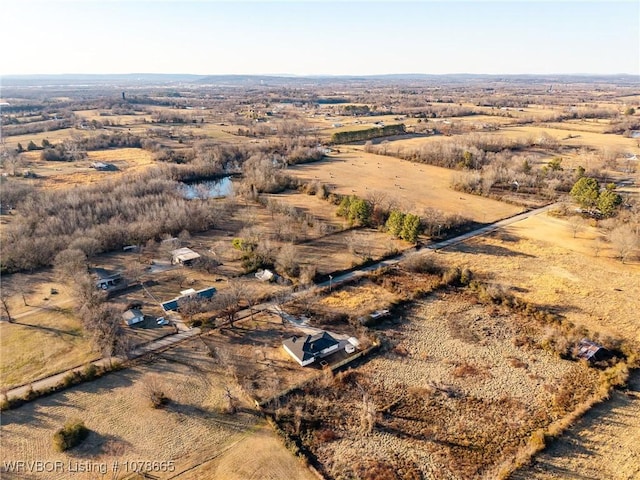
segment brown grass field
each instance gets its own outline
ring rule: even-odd
[[[418,164],[391,157],[366,153],[355,148],[341,147],[341,153],[333,153],[325,160],[308,164],[295,166],[287,170],[294,176],[305,181],[317,180],[330,186],[330,190],[342,194],[355,194],[363,198],[373,192],[386,192],[387,199],[395,202],[397,206],[403,210],[419,214],[427,207],[435,208],[450,214],[458,214],[479,222],[490,222],[520,213],[520,208],[494,200],[454,191],[449,187],[452,171],[444,168]]]
[[[614,392],[609,400],[593,408],[559,439],[555,441],[542,453],[537,456],[532,465],[515,473],[511,478],[517,480],[593,479],[628,480],[640,478],[640,444],[637,440],[640,436],[640,373],[636,372],[631,378],[628,392]]]
[[[6,388],[28,382],[86,362],[96,358],[96,353],[92,351],[90,339],[86,338],[80,322],[71,311],[72,303],[67,287],[56,280],[51,272],[42,272],[36,276],[32,274],[29,278],[29,286],[25,290],[25,297],[29,305],[25,306],[20,295],[16,295],[9,299],[10,311],[16,323],[0,322],[0,387]],[[3,277],[3,288],[9,288],[16,279],[11,277]],[[51,295],[52,288],[60,293]]]
[[[523,328],[532,333],[532,325],[524,326],[507,311],[479,305],[459,294],[430,296],[415,303],[383,330],[391,345],[364,364],[328,379],[324,378],[292,396],[279,414],[281,426],[294,435],[297,428],[302,441],[313,453],[332,478],[375,478],[387,471],[404,471],[406,478],[466,479],[477,478],[494,478],[503,460],[514,454],[535,429],[545,427],[558,412],[560,395],[566,389],[576,392],[569,403],[575,402],[593,390],[598,374],[579,363],[561,360],[546,351],[515,346],[513,340]],[[362,395],[372,400],[376,413],[374,430],[368,434],[361,433]],[[301,426],[297,427],[292,419],[295,411],[301,412]]]
[[[579,233],[575,240],[567,222],[547,215],[539,215],[508,227],[492,235],[480,237],[441,251],[444,261],[467,266],[489,281],[500,285],[533,303],[550,308],[573,322],[605,335],[640,341],[638,317],[637,312],[640,308],[640,270],[637,262],[624,264],[613,258],[614,253],[607,247],[595,257],[594,238],[600,234],[591,228]]]
[[[33,182],[39,186],[49,189],[69,188],[74,186],[97,183],[106,179],[120,176],[124,172],[131,172],[142,168],[146,168],[153,164],[151,152],[137,148],[117,148],[113,149],[88,152],[87,158],[83,160],[74,162],[50,162],[41,160],[39,151],[22,153],[22,157],[25,161],[24,168],[32,171],[42,178]],[[94,162],[112,163],[118,168],[118,172],[105,172],[97,171],[90,165]]]
[[[498,131],[483,132],[482,135],[490,135],[512,140],[536,139],[543,134],[547,134],[558,142],[560,146],[575,148],[592,149],[598,151],[604,150],[639,154],[640,150],[637,139],[628,138],[618,135],[601,133],[608,124],[582,121],[567,124],[563,123],[552,123],[541,126],[516,126],[504,125]],[[408,151],[419,148],[423,145],[435,142],[451,141],[454,137],[438,135],[434,136],[414,137],[405,139],[398,138],[388,143],[393,148]],[[476,117],[465,117],[469,122]]]
[[[106,462],[110,467],[108,475],[55,473],[33,475],[2,473],[2,478],[10,479],[87,478],[112,478],[111,464],[115,461],[175,461],[175,472],[160,474],[157,478],[183,478],[178,473],[189,471],[184,478],[228,478],[229,472],[261,472],[260,478],[279,478],[284,469],[296,473],[296,478],[309,478],[303,466],[284,449],[263,426],[262,422],[250,409],[239,389],[220,366],[214,363],[207,354],[208,350],[200,340],[194,340],[159,356],[155,362],[111,374],[96,381],[73,388],[3,414],[2,429],[3,460],[32,460],[74,462]],[[56,453],[50,444],[54,431],[70,418],[82,419],[91,432],[87,440],[79,447],[67,453]],[[149,404],[144,392],[145,386],[152,378],[159,383],[171,402],[164,408],[155,410]],[[241,408],[234,416],[224,413],[224,386],[230,387]],[[127,478],[123,467],[118,478]]]
[[[192,469],[175,478],[182,480],[242,480],[253,479],[276,480],[287,478],[299,480],[318,480],[316,476],[305,466],[299,458],[293,456],[284,446],[281,439],[268,427],[259,423],[250,434],[244,437],[210,461]]]

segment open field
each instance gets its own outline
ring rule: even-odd
[[[545,351],[515,346],[514,339],[525,330],[530,334],[541,335],[541,330],[516,318],[507,311],[479,305],[461,294],[431,295],[416,302],[399,317],[395,317],[380,331],[388,337],[389,347],[366,363],[330,378],[322,378],[300,392],[292,394],[276,415],[282,428],[308,447],[331,478],[380,478],[381,472],[403,471],[406,478],[470,479],[475,478],[494,478],[503,461],[513,455],[537,428],[543,428],[594,390],[598,374],[580,363],[561,360]],[[571,400],[565,404],[563,399],[566,391],[572,391]],[[362,411],[374,411],[368,418]]]
[[[640,273],[638,262],[624,264],[612,257],[613,253],[606,244],[596,258],[594,237],[601,235],[590,227],[579,233],[575,239],[567,221],[544,215],[539,215],[513,225],[491,235],[473,239],[441,251],[444,261],[468,266],[472,271],[530,301],[559,313],[577,325],[582,325],[600,334],[640,341],[638,314],[640,307],[640,284],[637,280]]]
[[[87,338],[78,319],[70,312],[70,308],[55,308],[51,310],[39,310],[34,314],[17,319],[14,323],[0,322],[0,386],[6,388],[19,385],[82,364],[100,357],[92,348],[91,340]]]
[[[585,121],[577,123],[571,123],[566,126],[564,122],[560,123],[545,124],[544,126],[515,126],[505,125],[494,131],[482,132],[478,134],[496,136],[511,140],[519,140],[536,139],[543,135],[547,135],[556,140],[561,147],[593,149],[599,151],[605,150],[612,151],[617,151],[623,154],[627,153],[640,154],[640,148],[637,139],[628,138],[618,135],[601,133],[606,124]],[[407,151],[419,148],[423,145],[435,142],[446,142],[456,138],[455,136],[431,135],[429,136],[417,136],[405,139],[398,137],[389,143],[393,148]],[[475,117],[463,117],[470,119]]]
[[[418,164],[391,157],[366,153],[355,148],[343,147],[340,153],[331,154],[326,160],[292,167],[287,171],[297,178],[306,181],[318,180],[330,186],[330,191],[348,195],[355,194],[363,198],[374,192],[384,192],[388,201],[394,202],[403,210],[419,214],[426,208],[435,208],[449,214],[457,214],[478,222],[487,223],[519,213],[523,209],[494,200],[454,191],[449,186],[452,173],[449,169],[427,165]]]
[[[130,172],[153,165],[152,154],[145,150],[137,148],[116,148],[112,149],[88,152],[86,159],[74,162],[55,162],[40,160],[40,152],[28,152],[23,154],[25,161],[25,167],[44,179],[37,180],[35,184],[48,189],[67,188],[100,182],[109,179],[117,178],[124,172]],[[111,163],[119,169],[115,172],[98,171],[90,166],[95,162]]]
[[[176,477],[179,480],[242,480],[253,479],[276,480],[287,478],[299,480],[318,480],[317,476],[304,466],[300,459],[293,456],[284,446],[281,439],[269,427],[258,424],[254,430],[215,458]]]
[[[81,385],[3,414],[2,431],[3,460],[47,461],[78,462],[107,462],[109,469],[115,460],[175,462],[175,474],[200,464],[244,437],[257,425],[258,419],[248,407],[238,389],[221,368],[206,355],[208,351],[198,339],[162,354],[153,364],[144,364],[119,372],[112,373],[93,382]],[[51,446],[52,434],[70,418],[82,419],[91,432],[86,441],[79,447],[67,453],[56,453]],[[152,381],[158,382],[171,401],[164,409],[152,409],[144,389]],[[25,475],[3,471],[2,477],[8,479],[29,479],[70,478],[69,472]],[[225,386],[229,388],[241,408],[234,416],[223,412],[225,403]],[[95,473],[77,473],[72,478],[96,478]],[[173,476],[166,473],[159,478]]]
[[[593,408],[558,440],[536,457],[532,465],[517,472],[512,476],[512,480],[593,479],[627,480],[640,478],[640,445],[637,440],[640,436],[640,373],[636,372],[631,378],[628,392],[614,392],[609,400]]]
[[[570,360],[572,347],[584,336],[604,344],[617,355],[640,346],[640,252],[637,247],[622,264],[614,241],[637,241],[638,162],[640,120],[636,78],[486,78],[331,79],[233,78],[164,83],[141,79],[96,85],[30,85],[21,81],[2,90],[7,99],[0,116],[10,133],[59,125],[58,116],[75,121],[77,127],[2,138],[2,299],[16,322],[0,321],[0,387],[4,389],[96,359],[92,322],[105,313],[91,285],[61,280],[49,266],[64,247],[85,249],[89,258],[68,251],[69,270],[80,275],[90,266],[121,272],[130,284],[105,300],[117,319],[123,310],[140,305],[147,319],[133,328],[121,323],[128,348],[198,325],[182,343],[137,359],[120,370],[3,412],[0,439],[4,460],[81,462],[172,461],[172,472],[149,472],[159,479],[316,478],[293,450],[335,480],[473,480],[501,478],[547,444],[532,465],[512,475],[513,480],[565,478],[630,479],[640,475],[639,376],[633,372],[630,388],[615,391],[568,429],[574,408],[587,410],[624,372]],[[357,337],[362,355],[333,373],[349,347],[303,369],[282,347],[283,339],[326,330],[341,340]],[[424,234],[402,261],[337,286],[331,276],[414,246],[387,233],[383,226],[393,209],[422,216]],[[513,216],[528,207],[557,201],[558,209],[437,251],[425,247],[425,241]],[[135,134],[144,147],[91,151],[81,160],[47,163],[39,150],[17,153],[16,144],[53,142],[59,158],[75,159],[86,146],[80,137],[105,135],[94,147],[122,144],[121,134]],[[578,204],[568,201],[580,165],[602,190],[620,184],[609,198],[618,210],[587,198],[582,225],[574,222]],[[194,182],[231,174],[234,194],[224,199],[178,198],[175,181]],[[84,444],[66,454],[55,453],[50,440],[54,431],[76,416],[92,431]],[[335,132],[368,129],[380,124],[406,124],[408,134],[343,145],[330,143]],[[187,290],[215,287],[218,295],[200,311],[164,312],[159,304]],[[358,213],[373,210],[371,228],[355,226],[338,216],[335,193],[369,200]],[[5,463],[1,478],[116,479],[112,472],[25,474],[7,471]],[[169,250],[189,246],[204,258],[188,267],[171,265]],[[161,410],[150,407],[148,389],[156,382],[171,401]],[[421,153],[410,157],[453,167],[447,169],[371,153]],[[254,271],[269,268],[279,275],[273,283],[259,281]],[[114,163],[118,171],[95,171],[92,162]],[[400,234],[409,239],[415,225],[408,216]],[[85,301],[81,316],[72,307],[82,295]],[[259,313],[251,307],[260,303],[273,307]],[[157,325],[160,315],[176,325]],[[556,121],[573,110],[576,119]],[[547,163],[561,156],[561,169]],[[385,308],[390,315],[370,315]]]
[[[41,146],[43,140],[48,140],[53,144],[61,142],[66,139],[71,138],[72,135],[77,135],[81,137],[93,136],[102,133],[98,130],[81,130],[74,128],[67,128],[65,129],[61,129],[49,131],[4,137],[3,142],[7,147],[16,148],[18,143],[22,143],[22,147],[26,149],[30,141],[33,141],[37,146]]]
[[[14,289],[18,292],[9,299],[11,315],[15,320],[13,324],[5,321],[0,322],[0,386],[4,388],[22,384],[86,362],[96,358],[96,353],[92,351],[91,339],[87,338],[80,322],[71,311],[72,303],[67,287],[56,280],[51,271],[44,271],[37,276],[31,275],[27,284],[23,287],[17,285],[25,278],[20,276],[2,277],[2,288],[9,290]],[[28,306],[25,306],[19,291],[24,291]],[[52,295],[52,289],[58,292]]]

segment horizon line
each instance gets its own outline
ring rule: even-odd
[[[458,75],[481,76],[498,76],[502,75],[511,76],[517,76],[521,75],[534,76],[554,75],[559,76],[614,76],[623,75],[640,77],[640,73],[618,72],[609,73],[595,72],[550,72],[546,73],[534,72],[521,73],[505,72],[480,73],[474,72],[458,72],[436,73],[410,72],[366,73],[361,74],[355,73],[341,73],[337,74],[327,73],[300,74],[292,73],[192,73],[182,72],[178,73],[156,72],[97,73],[75,72],[67,72],[63,73],[12,73],[8,74],[4,73],[0,74],[0,78],[9,77],[63,76],[113,76],[117,75],[124,76],[131,76],[135,75],[194,76],[204,77],[211,76],[238,76],[257,77],[261,76],[268,77],[310,78],[319,77],[366,77],[389,76],[447,76]]]

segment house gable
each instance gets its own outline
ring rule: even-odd
[[[291,337],[283,342],[283,347],[302,367],[313,363],[316,359],[321,358],[335,351],[339,348],[339,342],[327,332],[323,332],[315,335],[308,335],[304,337]]]

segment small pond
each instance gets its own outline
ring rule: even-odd
[[[213,180],[208,180],[186,183],[180,183],[178,188],[180,193],[187,199],[223,198],[229,196],[233,193],[233,187],[231,177],[227,176]]]

